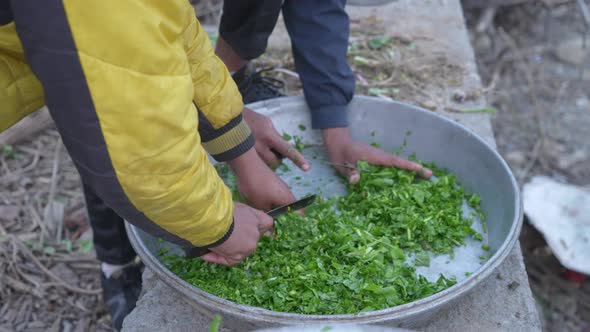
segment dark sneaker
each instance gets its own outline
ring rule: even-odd
[[[117,331],[121,330],[124,318],[135,308],[142,286],[142,265],[138,263],[134,263],[121,270],[116,272],[108,278],[101,271],[101,283],[103,290],[104,301],[106,306],[110,312],[113,326]]]
[[[249,72],[249,66],[244,67],[232,75],[232,76],[243,98],[244,104],[247,104],[259,101],[286,96],[279,91],[284,88],[284,84],[282,81],[269,77],[263,75],[263,73],[273,70],[273,68],[266,68],[259,71]]]

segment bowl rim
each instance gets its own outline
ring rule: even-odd
[[[148,249],[138,234],[139,229],[126,221],[126,227],[130,241],[139,256],[147,267],[156,274],[159,279],[176,291],[196,304],[213,307],[224,314],[231,316],[236,316],[242,319],[287,324],[296,322],[335,323],[374,323],[389,320],[407,318],[425,313],[456,300],[471,291],[475,286],[492,274],[495,269],[507,258],[518,239],[523,220],[523,212],[521,195],[517,182],[508,165],[493,146],[464,125],[441,115],[414,105],[395,101],[390,101],[375,97],[356,95],[353,99],[360,100],[376,101],[399,106],[439,118],[438,119],[467,132],[496,158],[509,177],[515,196],[516,201],[512,224],[507,237],[495,253],[475,272],[460,282],[440,292],[419,300],[389,308],[354,314],[320,315],[313,315],[275,311],[241,304],[221,298],[198,288],[183,280],[167,269]],[[269,108],[287,104],[299,104],[306,105],[304,97],[285,97],[253,103],[246,105],[252,109]]]

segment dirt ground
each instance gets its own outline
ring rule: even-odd
[[[578,185],[590,186],[590,143],[587,132],[590,127],[590,63],[579,43],[587,32],[584,20],[574,1],[559,6],[545,7],[533,1],[525,4],[502,8],[495,12],[491,20],[482,20],[483,11],[469,10],[466,16],[490,104],[499,110],[493,121],[498,149],[510,164],[521,185],[534,175],[543,174]],[[100,293],[99,268],[93,254],[91,236],[85,216],[79,178],[55,130],[50,128],[28,141],[1,148],[0,160],[0,331],[110,331],[110,320],[104,309]],[[382,35],[367,22],[354,22],[349,58],[357,75],[357,93],[427,103],[430,97],[424,94],[424,83],[446,85],[458,79],[456,65],[428,55],[427,50],[417,49],[411,40]],[[590,319],[590,290],[588,285],[566,280],[563,276],[563,269],[551,254],[541,236],[529,226],[525,226],[521,240],[531,284],[547,331],[588,331]],[[262,58],[258,64],[281,67],[273,76],[286,82],[288,94],[301,94],[300,85],[293,72],[292,58],[287,54],[272,54]],[[214,22],[221,8],[217,1],[201,1],[198,5],[205,22]]]
[[[554,6],[545,6],[539,1],[530,1],[524,4],[499,9],[490,21],[482,20],[485,11],[469,11],[466,16],[477,58],[479,70],[483,80],[494,85],[493,93],[487,98],[499,111],[492,120],[498,149],[511,166],[521,186],[535,175],[547,175],[564,182],[589,188],[590,182],[590,41],[589,26],[575,0]],[[525,223],[521,237],[521,244],[532,290],[536,298],[540,315],[546,331],[588,331],[590,327],[590,286],[578,276],[564,269],[552,254],[542,236],[530,225]]]

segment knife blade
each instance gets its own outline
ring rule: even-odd
[[[305,197],[294,202],[272,209],[266,212],[270,216],[275,219],[287,213],[296,211],[306,207],[312,204],[315,200],[317,196],[314,194]],[[196,247],[185,250],[187,257],[192,258],[199,257],[204,255],[210,251],[207,247]]]
[[[312,204],[316,200],[316,195],[312,194],[305,197],[301,199],[286,205],[279,207],[273,209],[267,212],[266,213],[275,219],[287,213],[299,210],[308,206]]]

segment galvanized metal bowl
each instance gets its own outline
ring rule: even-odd
[[[159,259],[158,250],[162,247],[180,250],[169,243],[163,243],[138,228],[128,225],[128,231],[132,244],[142,260],[159,278],[180,294],[200,312],[219,313],[224,317],[224,325],[242,330],[247,330],[291,324],[315,324],[334,323],[379,324],[410,327],[428,320],[439,311],[465,295],[502,263],[517,241],[522,222],[521,201],[518,186],[509,168],[497,152],[482,139],[458,123],[426,110],[410,105],[369,97],[358,96],[349,105],[352,136],[368,143],[376,140],[384,150],[392,151],[406,141],[405,154],[415,153],[421,160],[432,161],[456,174],[459,180],[469,192],[476,193],[481,197],[483,210],[486,215],[487,241],[493,254],[485,263],[468,262],[472,257],[477,256],[481,243],[470,243],[466,246],[458,249],[457,257],[448,264],[437,264],[435,258],[431,267],[417,271],[426,275],[436,275],[440,272],[451,273],[460,273],[457,284],[441,292],[426,298],[406,304],[382,310],[357,314],[335,315],[307,315],[278,312],[237,304],[210,294],[185,282],[168,270]],[[309,111],[302,97],[289,97],[249,105],[255,110],[270,117],[279,131],[301,136],[304,143],[314,145],[321,150],[321,137],[317,131],[299,129],[304,127],[311,128]],[[310,159],[312,163],[312,174],[305,175],[311,178],[322,178],[336,175],[322,162],[321,156],[318,160]],[[321,190],[325,194],[342,192],[343,187],[323,185],[304,189],[294,185],[296,197],[308,191]],[[287,182],[293,185],[292,178],[286,177]],[[472,274],[466,277],[465,269]]]

